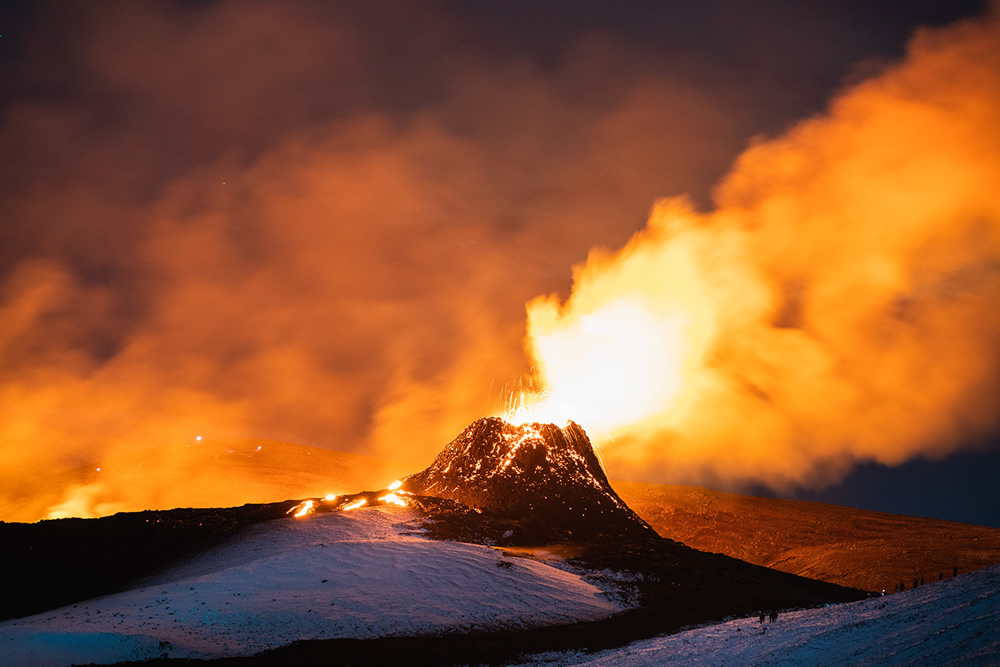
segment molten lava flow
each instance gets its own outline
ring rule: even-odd
[[[315,512],[315,500],[307,500],[290,509],[288,513],[293,515],[296,518],[301,518]]]
[[[378,498],[378,501],[389,503],[404,507],[408,505],[406,500],[395,493],[389,493]]]
[[[412,494],[399,488],[403,482],[398,481],[393,484],[393,489],[387,489],[380,495],[376,492],[364,492],[341,497],[334,494],[329,494],[322,498],[304,500],[291,508],[286,512],[296,518],[302,518],[318,512],[326,513],[350,511],[367,506],[394,505],[407,508],[411,503],[405,496]]]
[[[505,429],[501,437],[507,449],[499,469],[491,472],[490,476],[495,473],[505,471],[516,458],[521,447],[527,443],[535,441],[541,441],[544,437],[540,430],[540,423],[530,423],[514,424],[508,421],[513,426],[517,428],[509,431]]]

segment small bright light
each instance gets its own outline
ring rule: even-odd
[[[195,440],[199,442],[202,440],[202,436],[200,435],[199,435],[195,437]]]
[[[328,494],[324,497],[326,501],[332,501],[336,499],[338,495],[334,494]]]
[[[262,446],[258,446],[256,449],[256,451],[260,451],[262,448]]]
[[[97,467],[96,470],[97,472],[101,472],[102,469],[99,467]]]

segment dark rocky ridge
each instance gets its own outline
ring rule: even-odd
[[[472,423],[442,451],[427,469],[404,478],[401,489],[410,493],[452,500],[500,519],[516,519],[522,527],[522,537],[530,538],[531,532],[539,539],[656,536],[655,531],[623,502],[611,486],[583,429],[572,421],[562,428],[552,424],[531,423],[518,426],[497,417],[488,417]]]

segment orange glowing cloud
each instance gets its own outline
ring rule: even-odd
[[[636,66],[643,58],[612,38],[593,35],[569,46],[564,64],[548,71],[486,53],[454,57],[465,30],[439,8],[393,8],[222,2],[198,8],[122,3],[95,9],[40,7],[24,76],[52,77],[30,90],[68,85],[66,96],[25,95],[0,114],[0,220],[0,519],[22,520],[196,504],[236,504],[358,490],[335,484],[327,488],[249,453],[246,459],[284,476],[266,483],[249,467],[222,462],[245,458],[238,443],[266,439],[414,462],[386,476],[417,470],[464,426],[494,409],[504,380],[528,372],[521,345],[524,301],[568,282],[563,273],[595,243],[618,244],[632,232],[666,177],[676,188],[702,188],[754,123],[720,111],[719,90],[678,77],[662,79]],[[195,456],[188,446],[196,434],[206,434],[204,456]]]
[[[835,482],[857,461],[875,461],[892,465],[920,456],[941,457],[997,427],[1000,407],[997,388],[1000,286],[1000,125],[1000,20],[996,12],[987,18],[917,35],[904,62],[836,97],[827,114],[802,122],[780,138],[755,143],[716,189],[717,209],[702,215],[683,200],[665,200],[656,205],[646,228],[617,253],[595,252],[574,271],[574,290],[565,302],[546,296],[529,303],[527,347],[550,405],[565,402],[576,420],[614,440],[603,449],[613,476],[724,483],[763,482],[778,488]]]
[[[995,254],[996,63],[994,19],[923,34],[905,63],[838,98],[828,116],[805,122],[783,138],[751,147],[718,189],[718,210],[705,215],[678,201],[658,204],[646,228],[628,242],[657,196],[683,191],[701,203],[749,134],[782,122],[802,104],[781,73],[732,71],[667,39],[651,46],[599,29],[546,41],[544,59],[513,54],[469,38],[482,29],[439,4],[223,2],[41,6],[23,40],[25,63],[3,77],[20,96],[0,108],[0,478],[0,521],[202,504],[222,505],[348,493],[421,468],[469,422],[497,410],[505,380],[538,371],[558,412],[616,440],[603,451],[612,473],[652,479],[762,479],[778,484],[824,480],[861,458],[894,462],[944,451],[993,422]],[[346,467],[330,456],[297,470],[322,449],[374,456]],[[595,251],[575,273],[572,295],[566,269],[603,246],[622,251]],[[528,354],[524,355],[524,304],[530,301]],[[841,46],[828,39],[821,57]]]

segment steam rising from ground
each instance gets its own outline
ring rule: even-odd
[[[174,453],[203,433],[207,439],[269,438],[426,461],[467,424],[497,408],[504,381],[530,372],[522,350],[524,304],[536,295],[569,288],[565,270],[595,246],[621,246],[660,195],[688,192],[699,202],[749,134],[808,102],[794,98],[795,61],[773,56],[749,75],[687,50],[656,54],[608,32],[564,36],[545,65],[480,45],[477,32],[442,5],[289,3],[122,4],[42,6],[24,43],[26,66],[1,71],[0,138],[0,518],[34,519],[57,507],[84,514],[176,504],[190,478]],[[997,29],[990,21],[921,36],[908,63],[840,98],[830,115],[747,152],[718,190],[718,211],[700,216],[678,201],[658,205],[647,228],[618,254],[596,251],[576,273],[572,298],[534,302],[529,325],[539,364],[554,387],[612,393],[621,402],[596,422],[617,438],[604,453],[612,472],[662,480],[755,479],[777,484],[825,480],[860,457],[895,462],[923,453],[941,453],[995,421],[997,268]],[[592,355],[574,322],[613,340],[624,329],[632,347]],[[152,466],[165,470],[172,490],[134,481]],[[240,480],[212,479],[213,492],[231,484],[232,503],[244,502]],[[578,355],[561,366],[546,345]],[[815,42],[822,62],[839,41]],[[576,381],[576,365],[596,375]]]
[[[716,210],[700,215],[682,198],[657,204],[646,228],[617,253],[596,251],[574,271],[573,295],[563,304],[557,297],[539,298],[529,305],[528,346],[553,404],[565,400],[583,426],[605,431],[617,441],[604,451],[614,474],[648,478],[658,470],[695,480],[735,481],[758,480],[779,488],[836,481],[857,460],[895,465],[917,456],[941,457],[996,428],[1000,409],[997,381],[1000,359],[1000,199],[1000,23],[996,14],[984,21],[916,35],[905,62],[841,94],[823,116],[804,121],[778,139],[758,143],[743,154],[715,192]]]

